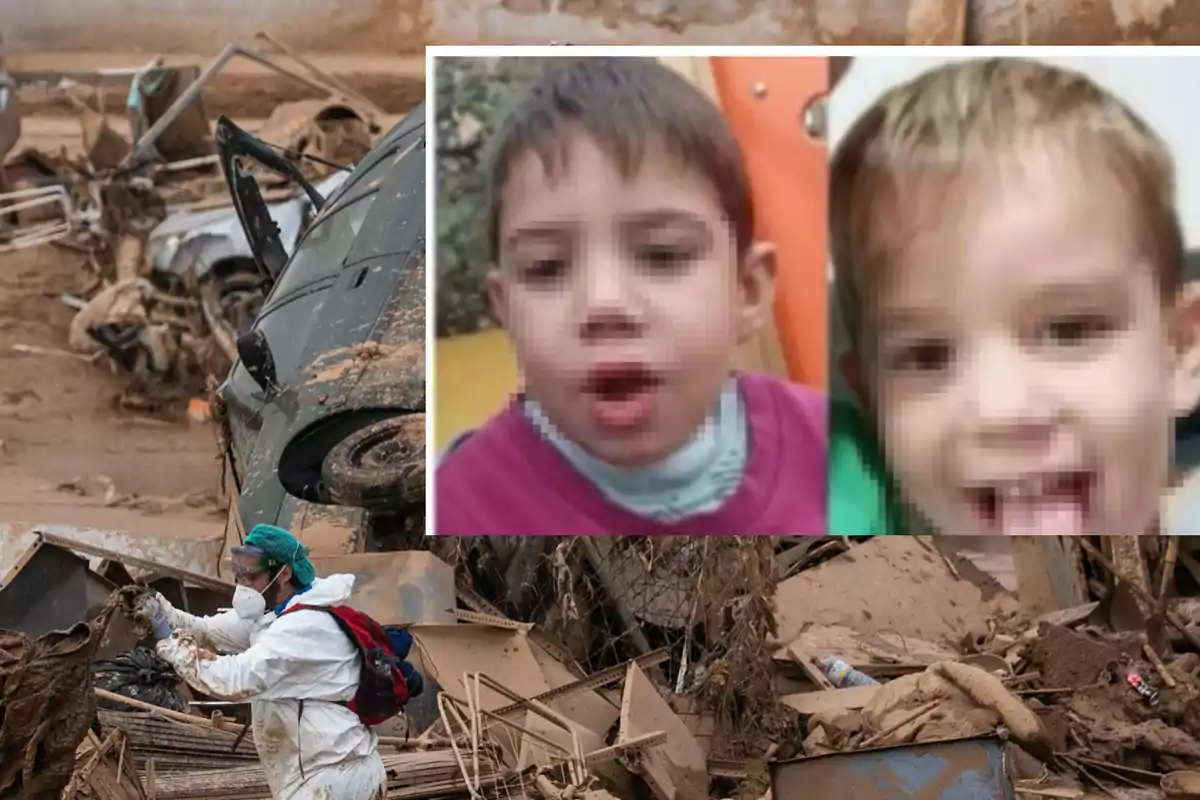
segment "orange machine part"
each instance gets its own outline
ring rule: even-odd
[[[778,58],[711,58],[712,70],[721,104],[743,149],[755,204],[755,236],[774,243],[778,250],[775,317],[789,379],[822,389],[827,388],[827,205],[828,161],[825,143],[813,139],[805,130],[804,113],[811,103],[827,93],[829,70],[828,57]]]

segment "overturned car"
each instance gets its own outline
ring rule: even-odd
[[[236,338],[237,360],[216,394],[215,413],[224,433],[226,458],[238,495],[238,517],[245,528],[263,521],[301,529],[315,506],[357,510],[388,531],[423,533],[425,474],[425,126],[423,105],[413,109],[377,143],[343,183],[325,197],[291,163],[225,118],[218,123],[217,136],[223,169],[259,275],[271,287],[251,327]],[[254,174],[264,167],[281,172],[301,184],[316,214],[289,255],[284,226],[271,215]]]

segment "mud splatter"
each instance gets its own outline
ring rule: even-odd
[[[385,357],[388,351],[377,342],[368,341],[350,347],[333,349],[318,356],[310,367],[311,377],[307,385],[333,382],[339,380],[351,369]]]
[[[254,737],[261,759],[270,760],[270,756],[278,754],[289,741],[289,737],[285,723],[277,715],[266,712],[260,717],[256,716],[254,726]]]
[[[225,700],[234,701],[244,700],[254,695],[254,691],[229,692],[211,684],[201,675],[200,668],[206,663],[219,657],[192,633],[176,633],[174,637],[160,642],[158,652],[192,688]]]
[[[365,529],[365,513],[359,509],[308,503],[300,501],[297,512],[302,510],[301,521],[294,531],[295,535],[309,548],[310,554],[317,557],[329,555],[343,555],[359,552],[363,545],[362,537]]]

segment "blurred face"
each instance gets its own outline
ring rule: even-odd
[[[704,176],[654,147],[648,149],[636,173],[626,178],[591,138],[579,132],[568,138],[566,166],[551,178],[533,152],[516,159],[502,197],[498,264],[489,281],[490,298],[513,343],[528,395],[540,403],[558,430],[597,457],[616,466],[638,466],[660,461],[685,443],[713,409],[737,344],[757,332],[769,312],[772,296],[770,252],[759,247],[739,266],[733,229],[724,216],[716,189]]]
[[[236,554],[233,558],[233,571],[236,584],[247,587],[265,596],[268,608],[276,605],[284,599],[290,591],[291,567],[283,567],[272,580],[271,572],[263,569],[258,559]]]
[[[923,186],[913,192],[912,205],[897,213],[926,221],[906,233],[895,219],[899,258],[881,271],[868,314],[874,337],[864,344],[866,374],[889,461],[904,493],[940,534],[1077,535],[1145,534],[1152,527],[1169,468],[1173,357],[1155,274],[1136,238],[1135,215],[1123,204],[1120,184],[1100,169],[1086,175],[1049,156],[1029,157],[1020,169],[964,182],[960,192],[943,197],[945,186]]]

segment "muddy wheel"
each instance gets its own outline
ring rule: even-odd
[[[398,506],[423,502],[425,490],[425,413],[414,413],[381,421],[356,432],[339,443],[327,454],[322,466],[322,475],[331,498],[337,504],[377,510],[394,509]]]

